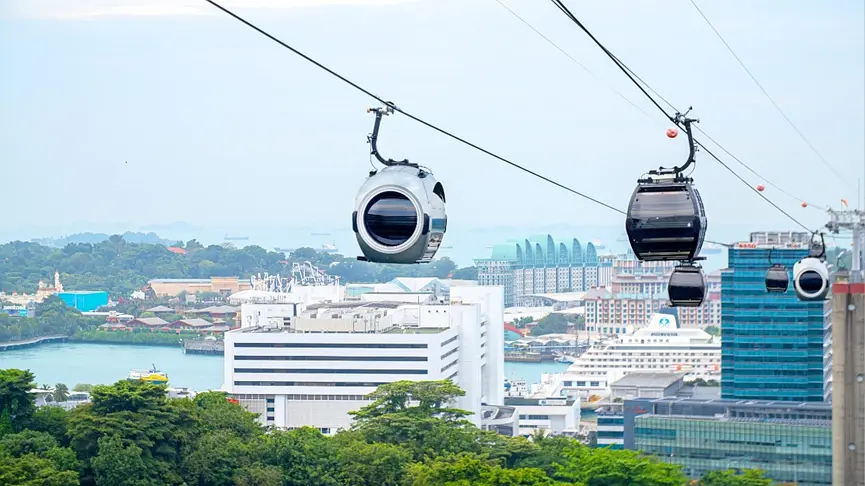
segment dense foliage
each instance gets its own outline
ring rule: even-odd
[[[453,278],[474,279],[477,273],[473,267],[460,269],[449,259],[443,258],[428,264],[404,266],[367,263],[340,255],[318,252],[310,248],[301,248],[288,255],[253,246],[236,249],[229,244],[204,246],[194,240],[174,245],[186,250],[186,254],[176,254],[160,244],[130,243],[117,234],[107,240],[97,243],[71,243],[59,249],[34,243],[18,241],[0,245],[0,290],[7,292],[35,292],[39,281],[52,282],[55,270],[60,272],[64,287],[71,290],[106,290],[113,296],[127,296],[133,291],[141,288],[152,278],[207,278],[213,276],[238,276],[245,278],[257,273],[286,274],[290,271],[292,262],[310,261],[332,275],[339,276],[344,283],[363,282],[387,282],[398,276],[446,278],[452,274]]]
[[[138,345],[146,345],[169,346],[177,347],[181,341],[202,339],[201,333],[193,332],[153,332],[147,329],[130,331],[104,331],[93,329],[79,331],[75,333],[70,337],[70,341],[86,342],[91,343],[120,343]]]
[[[12,317],[0,311],[0,343],[12,341],[24,340],[36,337],[49,336],[67,336],[83,330],[88,330],[103,323],[105,319],[84,317],[78,310],[68,307],[59,298],[51,296],[36,306],[36,317],[32,318],[18,317]]]
[[[577,323],[583,319],[575,315],[569,315],[558,313],[550,313],[539,320],[531,329],[530,334],[533,336],[540,336],[548,334],[562,334],[567,333],[569,325]]]
[[[217,392],[200,393],[195,399],[167,400],[164,386],[128,381],[92,388],[92,403],[67,411],[57,407],[34,407],[27,390],[34,386],[32,374],[23,370],[0,370],[0,416],[6,419],[0,427],[0,485],[100,486],[227,485],[248,486],[618,486],[684,486],[688,482],[677,466],[661,463],[634,452],[589,448],[571,439],[539,436],[534,441],[497,435],[472,426],[463,410],[450,408],[445,404],[464,392],[450,382],[398,382],[381,386],[371,397],[371,403],[355,413],[353,427],[328,438],[312,427],[287,431],[265,430],[258,425],[253,415]],[[766,483],[734,482],[738,477],[723,473],[706,485],[741,486]]]

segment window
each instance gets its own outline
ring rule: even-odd
[[[308,374],[407,374],[416,375],[427,374],[428,370],[394,369],[294,369],[272,368],[264,368],[260,369],[254,368],[235,368],[234,373],[265,373]]]
[[[316,348],[369,349],[426,349],[428,344],[402,343],[380,343],[372,344],[350,343],[234,343],[236,348]],[[457,339],[454,336],[453,340]]]

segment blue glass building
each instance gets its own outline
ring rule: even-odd
[[[827,401],[831,396],[831,302],[800,302],[793,291],[792,268],[795,262],[807,255],[810,235],[806,233],[752,233],[750,243],[739,243],[728,250],[728,268],[722,271],[721,310],[722,334],[722,398],[729,399],[817,402]],[[773,263],[785,264],[792,282],[785,294],[768,294],[765,288],[765,274],[770,265],[770,248]]]

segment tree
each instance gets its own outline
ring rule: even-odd
[[[57,383],[54,388],[52,395],[55,402],[64,402],[68,400],[69,392],[68,388],[65,384],[61,383]]]
[[[404,448],[396,445],[364,442],[359,437],[347,434],[337,437],[337,447],[336,460],[338,467],[336,478],[339,483],[348,486],[400,486],[405,476],[405,471],[412,459],[410,452]]]
[[[91,384],[77,384],[71,389],[75,392],[85,392],[89,393],[93,390],[93,385]]]
[[[497,486],[501,485],[516,486],[565,486],[565,483],[558,482],[549,477],[541,469],[525,468],[506,469],[495,463],[478,456],[470,454],[461,454],[441,457],[412,465],[408,471],[409,484],[416,486]]]
[[[138,381],[122,380],[110,386],[100,385],[94,387],[91,395],[92,403],[77,407],[71,412],[68,424],[68,434],[71,446],[79,458],[85,461],[85,470],[82,480],[89,481],[100,474],[93,461],[101,454],[133,460],[138,468],[137,456],[141,457],[145,470],[140,477],[157,484],[164,485],[180,484],[182,480],[180,475],[181,451],[193,439],[198,423],[189,401],[178,401],[166,399],[166,387]],[[104,446],[109,452],[103,452],[99,439],[105,436],[117,436],[118,440]]]
[[[508,486],[683,486],[687,480],[676,465],[665,464],[632,451],[592,449],[571,438],[536,434],[530,439],[504,436],[479,429],[466,419],[470,413],[452,406],[464,392],[449,380],[421,382],[402,381],[383,385],[370,395],[370,403],[354,413],[355,425],[330,437],[311,427],[265,432],[257,417],[221,392],[200,393],[195,399],[167,399],[165,386],[125,380],[92,387],[92,403],[67,411],[58,407],[41,407],[34,411],[16,403],[18,399],[33,400],[28,391],[34,381],[31,373],[19,370],[1,370],[5,408],[15,410],[15,418],[0,435],[0,484],[27,486],[163,486]],[[706,486],[764,486],[769,484],[760,472],[719,472],[707,474],[699,484]],[[13,425],[19,432],[7,430]]]
[[[142,449],[134,443],[124,444],[123,439],[116,435],[106,435],[97,439],[98,451],[91,464],[94,474],[96,486],[156,486],[157,483],[148,480],[148,472],[142,454]]]
[[[530,334],[533,336],[539,336],[549,334],[561,334],[567,332],[570,321],[568,317],[564,314],[556,313],[550,313],[539,320],[537,324],[532,328]]]
[[[27,423],[35,410],[34,397],[29,391],[36,387],[34,376],[29,370],[7,369],[0,371],[0,436],[15,430],[14,426]]]
[[[704,331],[713,336],[720,336],[721,334],[721,330],[719,327],[715,326],[707,326],[704,330]]]
[[[587,486],[682,486],[688,479],[682,474],[679,466],[659,462],[653,458],[646,457],[635,451],[615,451],[605,448],[590,448],[576,443],[561,448],[563,462],[554,465],[554,472],[550,477],[567,482],[581,483]]]
[[[763,471],[750,469],[739,472],[732,470],[712,471],[706,474],[698,483],[699,486],[769,486],[773,483],[771,479],[765,478]]]
[[[79,486],[78,473],[74,471],[59,471],[51,460],[39,457],[35,454],[27,454],[19,457],[7,456],[0,456],[0,484],[7,486]]]
[[[25,426],[26,430],[51,434],[57,442],[64,446],[68,446],[67,428],[67,424],[70,412],[60,407],[52,406],[38,407],[33,413]]]
[[[371,404],[349,414],[359,423],[371,418],[379,417],[393,413],[403,412],[409,415],[420,417],[437,417],[449,420],[455,420],[470,415],[467,411],[445,407],[446,404],[452,402],[458,397],[464,396],[465,392],[449,380],[416,382],[405,380],[401,380],[380,386],[366,398],[375,400]],[[416,401],[417,405],[409,404]]]
[[[263,462],[279,467],[283,470],[284,474],[284,486],[335,486],[339,484],[333,474],[336,470],[335,452],[333,447],[333,443],[318,430],[310,427],[303,427],[295,430],[274,432],[268,435],[259,452],[259,456]]]
[[[287,256],[280,252],[268,251],[258,246],[235,248],[231,245],[215,245],[205,246],[195,240],[188,241],[184,246],[186,254],[177,254],[166,249],[172,242],[159,239],[143,238],[134,242],[117,235],[99,235],[85,241],[68,242],[62,249],[33,242],[16,242],[0,245],[0,287],[7,292],[34,292],[40,280],[51,281],[55,269],[60,269],[63,282],[68,287],[83,290],[105,290],[115,297],[128,297],[131,292],[145,288],[149,280],[157,278],[205,278],[213,276],[236,276],[245,278],[258,273],[285,274],[294,262],[308,261],[345,282],[387,282],[398,276],[416,277],[461,278],[473,277],[477,270],[466,269],[463,273],[450,259],[444,258],[410,267],[362,262],[340,255],[317,251],[311,248],[299,248]],[[7,335],[0,334],[0,342],[6,341],[8,337],[19,339],[9,328]],[[8,327],[0,322],[0,330]]]
[[[256,463],[249,466],[244,467],[235,472],[234,479],[236,486],[283,486],[283,473],[282,469],[278,467],[265,465],[260,463]]]

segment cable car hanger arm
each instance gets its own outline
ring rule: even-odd
[[[371,155],[375,156],[378,161],[385,166],[404,165],[411,165],[408,159],[405,159],[398,161],[391,159],[384,159],[377,150],[377,140],[381,122],[383,116],[393,114],[395,107],[392,102],[385,102],[385,107],[381,108],[368,108],[366,112],[371,112],[375,113],[375,120],[372,134],[367,137],[367,140],[370,145]]]
[[[689,118],[687,116],[694,107],[689,107],[685,113],[677,113],[673,118],[674,123],[684,129],[688,138],[689,154],[685,163],[681,166],[675,166],[671,168],[660,167],[657,171],[649,171],[653,175],[675,175],[678,180],[682,173],[690,166],[695,163],[696,144],[693,137],[692,123],[699,123],[699,119]]]

